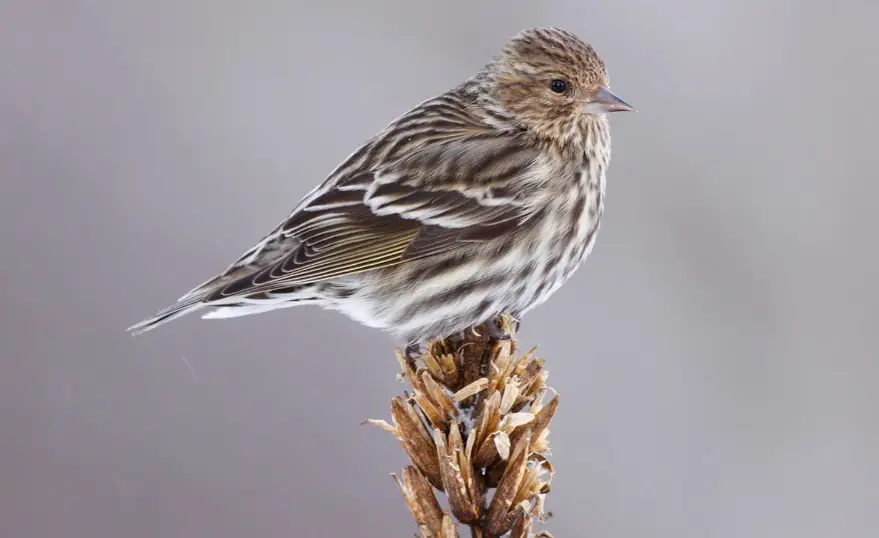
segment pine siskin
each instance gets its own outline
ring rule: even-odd
[[[409,343],[448,336],[509,311],[516,319],[543,302],[567,280],[592,250],[601,218],[611,146],[607,113],[634,109],[610,92],[604,63],[594,49],[569,32],[555,27],[523,30],[478,74],[450,91],[426,101],[399,117],[350,155],[326,180],[306,195],[282,223],[219,275],[182,296],[177,303],[128,329],[135,335],[202,307],[215,307],[203,318],[228,318],[306,304],[337,310],[366,325],[386,330]]]

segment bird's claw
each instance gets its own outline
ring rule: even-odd
[[[502,328],[502,322],[500,318],[496,318],[487,323],[489,336],[493,339],[503,341],[509,340],[512,338],[510,333]],[[514,322],[514,330],[518,328],[518,322]]]
[[[414,360],[420,358],[423,354],[423,348],[420,342],[414,342],[408,344],[405,349],[405,354],[406,358],[410,360]]]

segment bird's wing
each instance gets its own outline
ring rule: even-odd
[[[539,152],[517,136],[477,133],[466,137],[448,138],[422,146],[388,165],[356,167],[337,180],[312,193],[276,231],[276,237],[284,237],[295,248],[261,267],[212,290],[204,301],[209,302],[235,296],[243,296],[321,281],[388,266],[450,251],[467,242],[492,239],[514,229],[529,216],[527,197],[519,187],[536,162]]]

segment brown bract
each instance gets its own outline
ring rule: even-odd
[[[392,424],[382,420],[369,420],[396,435],[411,462],[396,479],[423,538],[457,538],[456,524],[466,524],[474,537],[496,537],[508,533],[515,538],[535,538],[549,533],[532,534],[533,523],[546,519],[544,502],[554,470],[547,457],[549,452],[548,427],[558,405],[558,395],[544,402],[549,389],[543,360],[533,356],[533,350],[516,357],[517,344],[511,318],[503,317],[500,322],[507,339],[490,338],[487,326],[480,326],[459,336],[430,343],[429,350],[414,359],[397,352],[402,369],[401,378],[411,386],[412,391],[391,401]],[[441,508],[436,496],[438,492],[447,495],[449,513]]]

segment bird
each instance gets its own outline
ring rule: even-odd
[[[127,329],[137,335],[191,312],[209,307],[204,319],[230,318],[303,305],[315,305],[341,313],[366,326],[386,331],[410,346],[452,335],[506,314],[516,320],[545,301],[567,281],[592,251],[603,215],[607,172],[611,156],[610,113],[635,110],[611,91],[605,63],[593,47],[568,30],[555,27],[528,28],[514,35],[476,74],[450,90],[422,102],[395,119],[359,147],[299,201],[285,219],[223,271],[182,296],[177,302]]]

